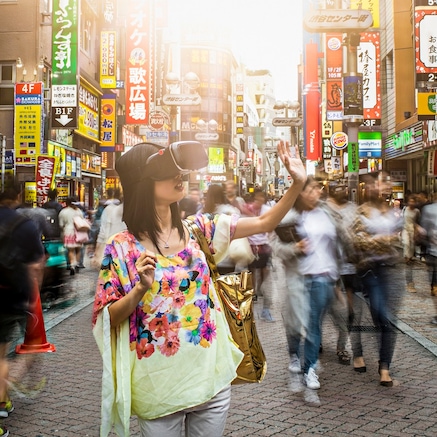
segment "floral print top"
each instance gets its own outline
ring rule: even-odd
[[[129,318],[129,337],[130,351],[136,358],[132,360],[132,412],[142,418],[149,419],[158,417],[205,402],[230,383],[235,376],[235,371],[241,358],[231,338],[213,287],[206,259],[195,238],[191,235],[188,244],[181,252],[168,256],[158,254],[154,282]],[[134,264],[144,249],[139,241],[127,231],[116,234],[106,247],[97,286],[93,315],[93,324],[104,307],[129,293],[140,278]],[[237,216],[220,219],[221,215],[197,215],[196,223],[204,233],[213,251],[213,238],[217,226],[226,226],[228,235],[232,235],[235,230]],[[176,387],[178,395],[174,396]]]

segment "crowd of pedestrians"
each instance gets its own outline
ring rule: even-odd
[[[430,201],[425,193],[407,193],[404,204],[393,199],[390,178],[383,172],[366,176],[364,196],[359,205],[349,201],[347,186],[340,183],[323,183],[309,176],[299,192],[294,203],[273,231],[267,228],[254,234],[245,231],[241,237],[232,241],[218,263],[220,273],[249,269],[253,273],[255,297],[263,303],[259,318],[265,322],[277,322],[271,313],[273,259],[283,265],[286,294],[281,312],[289,353],[288,369],[292,375],[298,375],[306,389],[315,390],[321,388],[318,376],[319,355],[323,348],[323,321],[325,316],[331,317],[337,329],[337,356],[339,364],[352,365],[355,372],[364,373],[367,369],[361,338],[361,324],[364,308],[368,306],[375,328],[379,357],[378,373],[380,386],[391,387],[396,384],[390,373],[396,341],[396,331],[391,322],[398,309],[400,289],[393,289],[394,278],[403,262],[405,269],[405,291],[417,293],[413,278],[414,263],[426,262],[429,272],[430,292],[434,302],[436,315],[430,322],[437,325],[437,197]],[[70,275],[76,274],[82,269],[86,245],[93,268],[101,268],[108,274],[110,266],[104,266],[107,243],[113,235],[127,230],[125,218],[139,213],[131,203],[127,214],[121,191],[109,189],[95,210],[87,210],[73,197],[67,198],[63,204],[57,201],[56,190],[50,190],[49,201],[40,209],[21,203],[19,190],[7,191],[0,196],[0,226],[7,224],[12,213],[27,218],[12,234],[18,245],[32,233],[34,242],[22,249],[22,257],[26,270],[25,280],[35,279],[41,287],[45,259],[43,241],[46,236],[57,235],[66,250],[67,269]],[[203,217],[202,226],[215,226],[214,216],[228,216],[229,233],[235,232],[235,224],[241,219],[268,216],[280,199],[269,201],[267,193],[257,187],[244,198],[239,196],[239,189],[233,180],[221,185],[211,185],[203,194],[196,188],[179,201],[179,220],[192,216]],[[11,331],[16,325],[24,327],[27,302],[17,313],[2,305],[0,328],[0,418],[6,418],[15,409],[8,393],[8,369],[6,353]],[[181,238],[169,223],[169,232],[160,233],[154,244],[161,248],[165,257],[167,246],[178,245]],[[75,217],[85,218],[90,222],[89,238],[85,243],[76,239]],[[222,406],[227,402],[228,392],[224,388],[215,399]],[[143,262],[156,268],[158,259],[149,253]],[[103,300],[96,303],[94,323],[98,323],[98,314],[104,306]],[[9,435],[7,429],[0,423],[0,437]],[[141,425],[146,436],[150,425],[146,419]],[[12,286],[0,278],[2,292]],[[143,354],[151,353],[146,344],[141,343],[145,349],[137,352]],[[131,244],[147,244],[145,237]],[[101,280],[100,287],[106,287],[108,283]],[[352,357],[347,351],[350,342]],[[201,392],[199,399],[207,398]],[[172,221],[176,220],[172,209]],[[53,221],[57,230],[53,232]]]

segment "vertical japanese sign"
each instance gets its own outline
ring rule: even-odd
[[[101,88],[107,88],[116,89],[116,31],[101,31],[100,48],[100,84]]]
[[[77,89],[78,85],[77,72],[78,48],[78,0],[53,0],[52,27],[52,72],[51,105],[52,109],[51,120],[51,128],[77,128]]]
[[[358,64],[357,67],[358,72],[362,74],[363,111],[364,121],[365,125],[381,125],[381,93],[380,70],[380,37],[379,32],[362,32],[361,37],[360,44],[357,49]]]
[[[355,173],[359,172],[359,147],[358,143],[354,142],[349,142],[348,145],[348,172],[351,173]]]
[[[151,58],[150,54],[151,34],[150,36],[151,9],[150,0],[129,0],[127,20],[126,41],[126,124],[148,124],[149,118],[150,87],[151,73]]]
[[[40,155],[37,159],[36,172],[36,198],[37,204],[40,208],[48,199],[48,190],[54,186],[55,169],[57,168],[56,158],[54,157]]]
[[[326,33],[326,50],[325,54],[326,60],[326,112],[326,120],[331,121],[337,121],[342,120],[343,116],[342,93],[343,54],[342,47],[342,34],[330,34]]]
[[[43,83],[37,82],[35,83],[19,83],[15,84],[14,112],[14,145],[16,161],[17,164],[35,163],[37,154],[41,153],[41,141],[43,137]]]
[[[305,66],[304,75],[306,95],[304,96],[305,126],[305,135],[304,140],[306,156],[307,160],[318,161],[321,157],[321,126],[320,93],[318,85],[318,45],[315,43],[309,43],[305,45]]]
[[[236,131],[235,133],[237,138],[244,138],[244,84],[242,74],[238,73],[236,77],[235,91],[234,96],[235,94],[235,110],[236,118],[235,123]]]
[[[116,112],[115,107],[116,101],[116,97],[113,93],[108,95],[103,95],[101,102],[101,127],[100,125],[101,140],[100,151],[111,152],[115,152],[116,124]]]
[[[102,7],[102,11],[103,27],[106,29],[115,29],[116,23],[116,4],[117,0],[103,0]]]
[[[415,0],[415,53],[416,85],[417,88],[424,88],[426,82],[432,83],[434,88],[437,81],[437,2],[433,0]]]

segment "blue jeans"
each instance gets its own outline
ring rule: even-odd
[[[305,292],[307,293],[309,302],[309,316],[308,329],[304,345],[304,373],[308,373],[309,368],[315,368],[318,359],[321,340],[322,320],[334,297],[334,292],[335,282],[327,276],[323,275],[309,275],[305,277]]]
[[[389,369],[393,356],[396,334],[393,326],[390,321],[390,297],[389,276],[388,267],[383,265],[376,265],[364,272],[361,272],[359,276],[362,280],[363,286],[367,293],[369,301],[371,315],[379,336],[379,355],[380,367],[384,369]]]

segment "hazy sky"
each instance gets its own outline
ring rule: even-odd
[[[280,100],[295,100],[297,96],[297,68],[302,48],[302,11],[301,0],[275,0],[269,2],[265,0],[168,0],[170,10],[177,11],[178,20],[184,20],[184,17],[195,18],[201,20],[212,19],[232,28],[234,51],[237,59],[242,62],[250,69],[266,69],[270,70],[275,80],[276,98]]]

